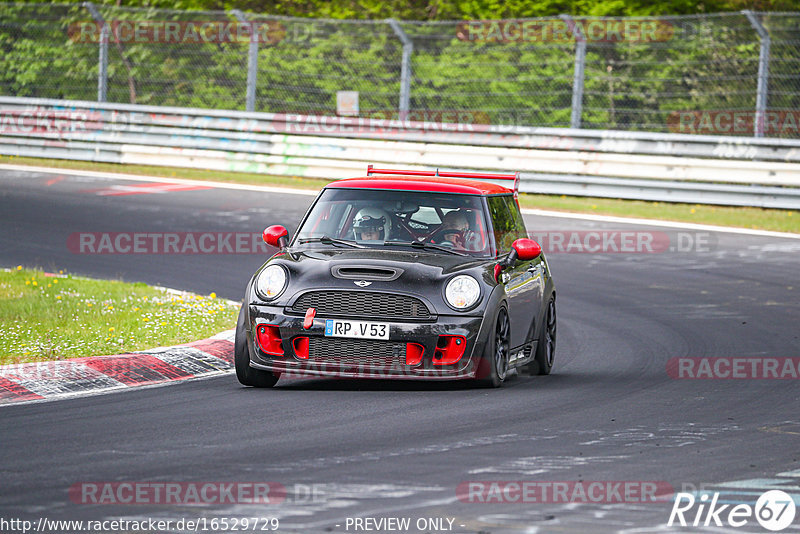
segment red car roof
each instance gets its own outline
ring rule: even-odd
[[[509,194],[514,192],[506,187],[495,184],[469,179],[458,179],[454,178],[414,176],[410,177],[400,176],[393,177],[363,177],[342,179],[328,184],[325,188],[353,188],[399,190],[437,192],[480,195],[486,195]]]

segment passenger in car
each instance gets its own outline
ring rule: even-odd
[[[356,240],[361,241],[384,241],[390,239],[391,225],[389,217],[385,211],[375,208],[363,208],[356,216],[353,223],[353,229]]]

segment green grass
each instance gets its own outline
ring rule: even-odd
[[[585,197],[575,197],[521,194],[520,203],[523,208],[534,208],[570,212],[656,219],[796,233],[800,233],[800,215],[797,211],[743,207],[729,207],[694,204],[680,204]],[[326,184],[328,180],[221,171],[104,163],[5,156],[0,156],[1,163],[133,174],[161,177],[205,180],[317,190]]]
[[[25,269],[20,266],[12,270],[0,270],[0,365],[122,353],[195,341],[234,327],[238,310],[213,295],[203,296],[186,293],[176,294],[140,283],[86,279],[64,274],[46,274],[42,271]]]
[[[640,201],[585,197],[572,197],[524,194],[519,196],[522,208],[532,208],[571,212],[588,213],[628,217],[688,222],[694,223],[796,233],[800,233],[800,215],[797,211],[746,207],[737,207]]]

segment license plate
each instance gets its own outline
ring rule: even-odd
[[[389,323],[379,323],[358,321],[326,319],[325,336],[330,337],[360,338],[367,339],[374,339],[389,340]]]

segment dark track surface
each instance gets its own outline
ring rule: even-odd
[[[796,488],[800,477],[800,388],[797,380],[675,380],[666,375],[667,360],[683,356],[800,357],[800,240],[718,233],[710,235],[710,251],[654,254],[549,254],[558,292],[559,332],[555,373],[548,377],[514,377],[500,390],[471,389],[468,385],[311,379],[280,381],[276,390],[242,389],[233,375],[125,393],[0,408],[0,518],[57,519],[281,517],[281,532],[344,532],[347,516],[430,518],[455,518],[452,532],[665,532],[672,502],[632,504],[465,503],[455,498],[458,483],[473,480],[589,481],[667,481],[673,488],[714,486],[733,481],[776,478]],[[55,175],[0,171],[0,268],[22,264],[99,277],[121,277],[240,300],[248,277],[264,258],[258,255],[85,255],[69,252],[67,238],[72,232],[139,231],[259,231],[269,224],[295,225],[313,197],[219,189],[102,198],[86,191],[124,182],[71,177],[46,185]],[[313,501],[267,506],[84,505],[70,502],[69,486],[86,481],[186,482],[191,481],[280,482],[292,492],[299,485],[318,484],[322,493]],[[621,229],[628,225],[527,216],[528,229],[558,230]],[[741,483],[742,487],[761,494],[766,481]],[[674,234],[675,230],[630,227]]]

